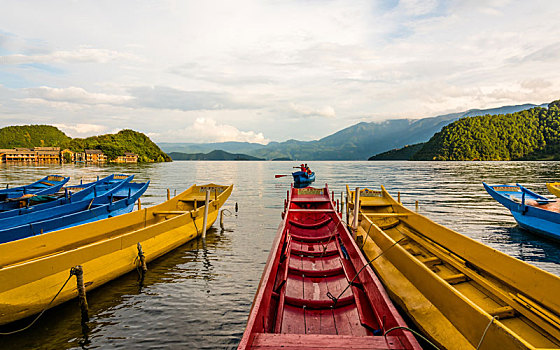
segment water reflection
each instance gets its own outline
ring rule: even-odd
[[[71,302],[50,311],[29,332],[2,340],[2,346],[13,348],[115,348],[148,347],[226,348],[236,346],[243,332],[251,304],[277,228],[291,177],[275,178],[274,174],[287,174],[294,164],[287,162],[201,162],[157,164],[90,166],[52,165],[30,166],[0,164],[0,184],[23,184],[51,173],[72,176],[71,183],[79,183],[79,179],[89,180],[116,172],[134,174],[138,181],[152,181],[141,203],[146,206],[165,201],[167,189],[179,192],[191,185],[212,182],[223,184],[234,183],[234,192],[225,206],[233,215],[224,217],[225,231],[221,231],[217,222],[205,241],[199,240],[187,244],[151,263],[142,288],[138,287],[137,272],[132,272],[88,294],[91,320],[89,334],[82,334],[77,303]],[[319,187],[327,183],[338,199],[346,184],[351,188],[360,187],[378,188],[383,184],[395,198],[400,191],[403,203],[412,209],[416,200],[420,203],[419,211],[434,221],[449,227],[505,253],[526,261],[560,276],[560,245],[519,229],[508,211],[493,200],[484,190],[481,183],[521,183],[538,192],[546,194],[545,182],[558,181],[559,162],[307,162],[317,172],[314,186]],[[237,202],[240,211],[234,211]]]

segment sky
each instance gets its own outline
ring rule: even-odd
[[[20,1],[0,0],[0,126],[31,124],[53,124],[74,138],[114,132],[126,128],[145,133],[157,142],[207,142],[240,141],[263,143],[292,139],[315,140],[359,122],[371,122],[402,118],[421,118],[478,108],[487,108],[526,103],[543,104],[560,98],[560,1],[542,0],[396,0],[342,1],[318,0],[156,1],[56,0]]]

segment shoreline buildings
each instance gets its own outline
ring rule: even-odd
[[[130,152],[126,152],[122,155],[113,160],[108,160],[108,157],[101,150],[93,149],[87,149],[82,152],[74,152],[68,149],[60,150],[60,147],[36,147],[32,148],[24,148],[0,149],[0,163],[7,163],[15,162],[22,163],[95,163],[95,164],[108,162],[121,163],[138,163],[138,155]]]

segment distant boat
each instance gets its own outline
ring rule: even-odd
[[[31,194],[16,198],[10,199],[0,203],[0,219],[13,216],[26,214],[35,211],[53,207],[90,198],[104,193],[124,181],[132,181],[134,175],[130,176],[119,174],[113,174],[106,177],[90,183],[84,183],[77,185],[66,186],[55,193],[51,194]]]
[[[553,183],[547,183],[546,185],[550,193],[551,193],[557,197],[560,197],[560,182],[557,182]]]
[[[519,184],[513,185],[497,185],[493,186],[483,183],[484,187],[491,196],[510,211],[517,222],[519,226],[527,230],[553,239],[560,240],[560,199],[550,199],[529,190]]]
[[[308,186],[313,182],[315,181],[315,173],[313,172],[310,174],[304,171],[296,171],[298,172],[293,172],[292,175],[294,180],[294,184],[296,188],[300,188]]]
[[[131,212],[137,199],[141,197],[148,187],[149,181],[146,183],[141,183],[123,182],[103,195],[92,198],[90,201],[84,200],[64,205],[57,208],[51,208],[34,212],[29,214],[20,216],[16,218],[7,218],[0,221],[0,243],[4,243],[50,232],[90,222],[108,218]],[[18,226],[11,227],[9,221],[17,219]]]
[[[240,349],[422,349],[414,337],[406,328],[406,324],[390,300],[383,286],[371,269],[334,207],[328,188],[291,188],[282,215],[284,220],[280,224],[253,303],[244,334],[239,345]]]
[[[77,296],[75,280],[66,284],[57,297],[49,304],[68,278],[70,269],[78,265],[82,265],[84,283],[87,291],[94,289],[128,272],[139,268],[139,247],[147,263],[157,258],[202,234],[203,230],[206,191],[211,190],[206,229],[210,228],[217,218],[221,207],[231,194],[233,187],[210,184],[203,186],[193,186],[182,193],[161,204],[116,217],[111,218],[11,242],[0,244],[0,324],[7,324],[38,313],[47,307],[53,307]]]
[[[15,198],[31,194],[39,195],[43,195],[52,194],[58,192],[62,186],[68,182],[69,177],[65,177],[57,175],[49,175],[33,183],[27,185],[16,187],[9,188],[7,184],[5,189],[0,189],[0,201],[4,201],[11,198]]]
[[[355,209],[359,210],[355,240],[369,259],[379,258],[370,263],[394,301],[429,339],[442,349],[560,349],[560,278],[523,261],[514,258],[437,223],[405,207],[391,196],[382,186],[380,190],[361,189],[358,201],[354,191],[348,191],[348,222],[353,224]],[[356,201],[361,204],[359,208],[355,208]]]

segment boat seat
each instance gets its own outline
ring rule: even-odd
[[[333,235],[329,234],[330,235],[318,236],[302,236],[291,233],[292,238],[297,241],[306,242],[314,242],[319,243],[332,239]]]
[[[311,270],[298,268],[293,266],[289,266],[289,272],[299,276],[312,277],[326,277],[338,275],[343,273],[342,265],[329,269],[317,270]]]
[[[326,225],[327,224],[331,221],[332,221],[332,217],[329,216],[322,220],[317,222],[310,223],[306,223],[298,222],[293,220],[289,220],[289,223],[293,225],[301,228],[312,229],[316,229]]]
[[[303,256],[307,256],[318,257],[320,256],[325,257],[329,257],[338,253],[338,249],[328,249],[324,251],[322,250],[313,251],[303,250],[292,248],[291,253],[292,255]]]
[[[187,213],[187,211],[154,211],[153,214],[154,216],[161,215],[181,215]]]
[[[388,212],[386,213],[369,213],[364,215],[368,217],[369,218],[375,218],[394,217],[406,217],[410,215],[411,214],[403,213],[392,213]]]
[[[335,211],[335,210],[331,208],[317,209],[303,209],[289,208],[291,209],[287,209],[291,212],[296,212],[315,213],[334,213]]]
[[[329,309],[333,307],[341,307],[349,305],[355,303],[354,296],[350,294],[337,300],[335,305],[332,299],[313,300],[300,298],[296,298],[288,296],[285,296],[285,300],[286,304],[297,307],[311,309]]]

